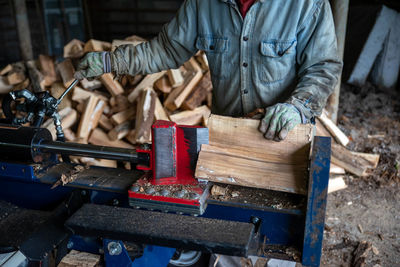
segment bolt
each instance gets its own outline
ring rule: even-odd
[[[121,254],[122,252],[122,248],[121,244],[113,241],[109,243],[108,244],[107,246],[109,254],[112,256],[116,256]]]

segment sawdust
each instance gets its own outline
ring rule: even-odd
[[[65,173],[61,174],[60,180],[57,181],[52,187],[52,189],[62,184],[63,186],[74,181],[78,178],[78,174],[83,171],[90,168],[88,167],[90,166],[76,165],[72,170],[67,173]]]

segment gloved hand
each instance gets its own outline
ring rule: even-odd
[[[78,65],[77,70],[74,75],[75,78],[79,80],[86,78],[89,80],[95,79],[105,73],[111,72],[111,56],[109,52],[91,52],[86,54],[84,58],[82,59]]]
[[[271,140],[280,141],[285,139],[289,131],[293,129],[297,125],[302,123],[302,116],[300,112],[294,105],[286,103],[279,103],[267,108],[266,109],[266,113],[264,117],[260,123],[259,130],[263,133],[265,138]]]

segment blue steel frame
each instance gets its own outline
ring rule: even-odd
[[[234,206],[228,206],[215,203],[209,204],[203,217],[248,222],[254,217],[261,219],[260,234],[260,243],[296,248],[300,253],[298,260],[302,262],[303,266],[319,266],[321,254],[329,175],[331,138],[316,136],[313,141],[310,165],[309,185],[306,210],[295,209],[291,210],[267,209],[256,209]],[[34,175],[33,168],[28,165],[5,163],[0,163],[0,198],[27,208],[43,209],[54,206],[67,196],[74,189],[60,186],[54,189],[50,189],[50,185],[42,184]],[[99,190],[88,190],[91,202],[98,204],[105,204],[114,199],[120,199],[120,205],[127,205],[127,194],[110,193]],[[137,262],[143,262],[159,257],[163,259],[175,251],[175,249],[155,246],[149,246],[140,261],[136,260],[131,266],[139,266]],[[117,266],[112,264],[117,258],[107,254],[105,245],[103,245],[107,266]],[[84,251],[90,249],[84,249],[85,245],[82,241],[78,247]],[[155,265],[155,261],[151,261],[151,266],[164,266],[159,263]],[[122,263],[128,262],[126,258],[121,258]],[[76,241],[79,237],[71,237]]]

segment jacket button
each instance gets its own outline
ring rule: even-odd
[[[216,48],[212,45],[210,45],[209,48],[210,50],[214,50]]]
[[[244,62],[246,63],[243,63],[243,67],[248,67],[248,63]]]
[[[249,39],[246,35],[244,38],[243,36],[243,41],[248,41]]]
[[[249,93],[248,92],[248,90],[246,89],[242,92],[245,94]]]

